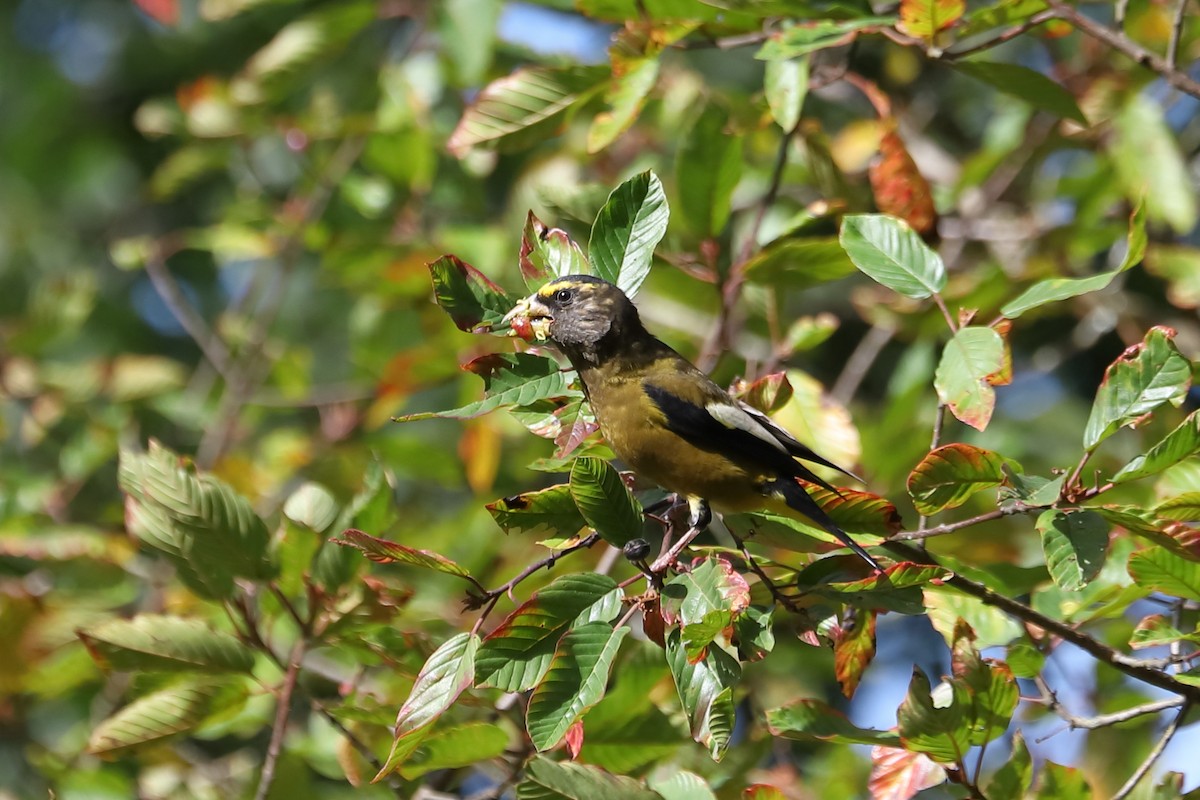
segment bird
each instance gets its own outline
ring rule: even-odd
[[[622,290],[609,281],[590,275],[567,275],[553,279],[515,305],[503,319],[515,336],[552,344],[573,366],[606,443],[635,473],[684,499],[689,507],[689,532],[693,538],[711,522],[713,508],[720,512],[768,510],[788,516],[807,518],[836,537],[878,572],[883,571],[877,561],[840,528],[807,492],[801,480],[840,494],[837,489],[800,462],[807,461],[853,475],[810,449],[762,412],[735,399],[697,367],[646,329],[634,304]]]

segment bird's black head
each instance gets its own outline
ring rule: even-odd
[[[568,275],[551,281],[534,294],[521,301],[511,314],[509,318],[526,318],[535,332],[540,330],[574,362],[578,360],[595,363],[606,354],[617,349],[634,334],[643,330],[636,307],[618,287],[602,279],[584,275]]]

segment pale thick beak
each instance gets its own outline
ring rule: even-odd
[[[528,323],[527,330],[532,333],[538,341],[543,341],[547,338],[549,325],[553,319],[551,310],[534,294],[522,299],[503,317],[502,322],[513,327],[513,335],[520,335],[524,337],[525,333],[518,333],[519,324],[514,326],[513,323],[522,320]]]

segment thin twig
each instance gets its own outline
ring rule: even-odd
[[[258,786],[254,796],[255,800],[263,800],[267,797],[274,779],[276,765],[280,756],[289,718],[292,696],[295,689],[307,641],[301,636],[296,642],[292,650],[284,680],[278,696],[276,714],[271,737],[263,765]]]
[[[196,309],[192,305],[166,266],[167,250],[174,249],[161,243],[147,259],[145,265],[146,272],[154,289],[180,325],[222,377],[228,379],[231,362],[230,353],[222,340],[212,331]]]
[[[1166,62],[1170,68],[1175,69],[1178,63],[1178,55],[1182,37],[1182,31],[1186,17],[1185,9],[1189,0],[1177,0],[1173,22],[1166,55]]]
[[[1046,9],[1030,17],[1022,23],[1004,31],[994,37],[970,46],[944,52],[940,58],[951,61],[969,56],[995,47],[1021,35],[1046,22],[1056,18],[1056,12],[1050,9]]]
[[[564,549],[556,552],[529,565],[507,582],[493,589],[485,590],[481,596],[473,596],[472,600],[484,606],[484,610],[476,624],[474,629],[477,633],[483,622],[494,608],[500,597],[509,592],[520,583],[543,568],[548,569],[552,568],[559,559],[576,551],[589,548],[601,539],[599,533],[592,533],[579,542]]]
[[[1141,65],[1156,73],[1171,86],[1196,98],[1200,98],[1200,83],[1190,77],[1187,73],[1177,70],[1167,60],[1148,50],[1127,37],[1123,32],[1109,28],[1097,22],[1062,0],[1047,0],[1059,19],[1065,20],[1081,32],[1097,40],[1122,53]]]
[[[1127,781],[1113,796],[1112,800],[1122,800],[1130,794],[1138,783],[1149,771],[1165,750],[1167,746],[1178,730],[1183,719],[1190,707],[1186,702],[1178,713],[1167,726],[1162,735],[1150,752]]]
[[[929,538],[948,534],[969,527],[1018,513],[1023,513],[1033,508],[1031,507],[1015,505],[987,512],[968,519],[929,528],[919,528],[914,531],[902,531],[889,537],[891,541],[921,541]]]
[[[876,325],[869,329],[852,352],[830,391],[832,399],[845,406],[853,398],[866,374],[895,333],[893,328]]]
[[[944,425],[946,407],[940,400],[937,405],[929,449],[931,453],[940,446]],[[920,514],[918,522],[917,534],[923,534],[926,530],[929,518],[928,515]],[[919,539],[928,538],[923,535],[919,535],[905,538]],[[988,521],[986,520],[976,520],[979,521]],[[948,530],[942,532],[951,532]]]
[[[1151,702],[1127,708],[1117,712],[1089,717],[1077,716],[1066,709],[1058,698],[1057,693],[1053,691],[1041,676],[1035,676],[1033,680],[1048,710],[1054,713],[1065,721],[1069,729],[1094,730],[1112,726],[1144,716],[1175,708],[1179,708],[1186,702],[1184,698],[1176,697]]]

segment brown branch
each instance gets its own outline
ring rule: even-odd
[[[1200,686],[1181,683],[1155,667],[1158,663],[1133,658],[1085,634],[1066,623],[1047,616],[1013,599],[995,592],[983,584],[954,573],[945,583],[1024,622],[1034,625],[1057,637],[1074,645],[1100,661],[1133,678],[1184,697],[1191,702],[1200,702]],[[888,541],[885,547],[916,563],[937,565],[937,561],[918,549],[900,542]]]
[[[543,568],[551,569],[559,559],[576,551],[589,548],[601,539],[600,534],[594,532],[575,544],[556,552],[529,565],[507,582],[493,589],[486,590],[480,595],[472,595],[469,601],[476,607],[483,606],[484,610],[474,627],[473,631],[477,632],[496,605],[500,597],[509,592],[520,583]]]
[[[230,353],[224,342],[208,326],[204,319],[192,305],[166,266],[165,261],[169,254],[178,248],[165,243],[159,243],[147,259],[145,265],[146,272],[154,289],[177,321],[220,375],[227,380],[231,365]]]
[[[1074,7],[1061,0],[1047,0],[1056,17],[1068,22],[1079,31],[1099,41],[1120,52],[1139,64],[1156,73],[1171,86],[1196,98],[1200,98],[1200,83],[1184,72],[1177,70],[1170,61],[1144,48],[1129,38],[1121,31],[1109,28],[1093,20]]]
[[[1050,689],[1044,680],[1039,676],[1033,679],[1048,709],[1063,719],[1071,730],[1081,729],[1086,730],[1094,730],[1112,726],[1147,715],[1182,706],[1187,702],[1184,698],[1174,697],[1147,703],[1107,714],[1090,717],[1077,716],[1066,709],[1058,698],[1057,693]]]
[[[265,800],[269,793],[274,778],[276,765],[281,752],[290,713],[290,707],[307,642],[301,636],[293,646],[284,680],[278,696],[276,712],[272,733],[263,765],[258,786],[254,796],[255,800]]]
[[[749,33],[728,36],[724,37],[693,40],[685,40],[674,43],[672,47],[683,50],[698,49],[717,49],[726,50],[761,44],[771,37],[771,31],[758,31]]]
[[[1162,735],[1150,752],[1126,782],[1113,796],[1112,800],[1122,800],[1129,795],[1140,781],[1149,771],[1165,750],[1167,746],[1178,730],[1182,721],[1189,709],[1189,704],[1185,702],[1177,714],[1167,726]]]
[[[985,513],[968,519],[924,529],[920,528],[914,531],[902,531],[889,537],[889,541],[920,541],[933,537],[949,534],[965,528],[1015,514],[1032,510],[1031,507],[1017,504]]]
[[[993,48],[1013,39],[1046,22],[1054,19],[1058,16],[1053,9],[1047,9],[1033,15],[1022,23],[1006,30],[991,38],[970,46],[959,49],[947,51],[941,55],[943,59],[953,61]]]

